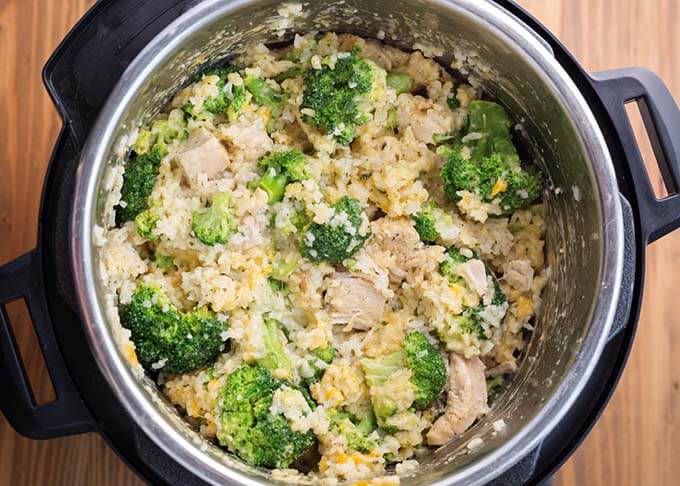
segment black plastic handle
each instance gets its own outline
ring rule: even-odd
[[[93,430],[94,422],[73,383],[62,358],[50,321],[43,286],[40,255],[35,250],[22,256],[0,268],[0,408],[7,419],[18,433],[36,439],[44,439],[81,433]],[[28,308],[54,388],[56,396],[54,401],[40,405],[36,404],[12,330],[4,305],[16,299],[24,299]]]
[[[680,195],[677,190],[680,185],[680,111],[672,95],[662,80],[651,71],[641,68],[630,68],[603,72],[592,75],[593,85],[601,98],[612,120],[634,180],[634,186],[638,202],[642,232],[649,244],[680,227]],[[663,178],[670,195],[662,199],[657,199],[649,179],[646,168],[624,105],[631,101],[637,101],[649,137]]]

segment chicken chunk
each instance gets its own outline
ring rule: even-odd
[[[453,118],[450,112],[438,105],[434,105],[431,100],[426,99],[419,96],[412,96],[407,94],[403,94],[399,96],[397,104],[398,108],[397,115],[397,119],[400,129],[411,128],[416,139],[423,143],[430,144],[434,143],[433,138],[435,134],[445,134],[451,132],[453,125]]]
[[[478,357],[466,359],[455,353],[451,353],[450,358],[449,380],[446,410],[442,416],[437,419],[427,434],[428,445],[435,446],[443,445],[457,435],[461,434],[471,426],[478,417],[487,412],[487,395],[484,365]]]
[[[485,296],[489,290],[488,280],[486,273],[486,268],[483,262],[478,259],[471,259],[457,266],[456,273],[462,277],[465,280],[469,287],[481,297]]]
[[[413,226],[407,219],[380,218],[371,224],[371,228],[373,235],[373,242],[383,250],[390,251],[396,254],[400,254],[409,253],[420,247],[420,238]]]
[[[259,117],[251,122],[241,122],[230,125],[222,131],[223,135],[238,149],[242,152],[245,160],[254,160],[258,159],[273,149],[273,142],[266,131],[265,122]]]
[[[218,139],[213,136],[208,130],[202,128],[193,132],[178,155],[177,160],[184,173],[186,179],[190,186],[195,189],[199,190],[199,180],[202,174],[209,179],[214,177],[218,174],[226,169],[230,161],[228,152]]]
[[[526,259],[512,260],[505,265],[503,278],[506,283],[516,289],[522,292],[530,291],[532,287],[534,275],[534,271],[530,260]]]
[[[394,259],[394,264],[387,267],[390,273],[390,280],[397,283],[407,279],[410,283],[422,279],[424,275],[436,271],[440,263],[444,258],[445,248],[436,245],[424,247],[420,240],[419,236],[411,223],[405,219],[397,219],[384,217],[371,224],[372,235],[369,251],[378,251],[390,253]]]
[[[340,273],[328,279],[325,300],[333,324],[347,324],[346,330],[369,330],[381,321],[385,308],[385,298],[371,282],[359,276],[346,273]]]

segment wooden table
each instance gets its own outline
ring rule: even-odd
[[[672,348],[680,346],[680,320],[675,311],[680,285],[680,233],[656,243],[648,251],[647,290],[638,334],[628,366],[613,399],[599,422],[580,449],[557,475],[558,484],[599,485],[663,485],[680,484],[680,354]],[[61,123],[41,83],[40,71],[47,58],[67,31],[91,4],[91,0],[0,0],[0,130],[0,265],[34,247],[36,237],[36,223],[42,177]],[[521,0],[523,4],[560,37],[587,69],[592,71],[635,65],[648,67],[661,75],[680,100],[680,0]],[[15,434],[3,417],[0,421],[0,485],[116,485],[141,483],[99,437],[93,434],[44,442],[28,440]],[[20,307],[13,305],[9,310],[18,330],[17,339],[27,347],[25,358],[28,369],[38,369],[40,357],[35,344],[28,339],[28,322]],[[34,386],[42,396],[50,388],[44,373],[34,377]]]

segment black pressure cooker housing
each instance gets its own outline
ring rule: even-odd
[[[143,478],[153,484],[204,484],[197,476],[188,471],[151,441],[127,414],[99,370],[82,329],[71,272],[69,223],[78,155],[101,108],[126,67],[156,34],[200,0],[100,0],[85,14],[54,53],[43,70],[44,82],[64,122],[49,164],[43,190],[36,249],[0,268],[0,408],[17,432],[37,440],[94,431],[100,433],[123,460]],[[636,331],[642,295],[646,244],[680,226],[680,203],[676,195],[657,202],[651,187],[623,105],[628,101],[638,101],[669,192],[674,193],[680,180],[679,144],[671,138],[672,129],[680,130],[680,115],[669,91],[655,78],[640,70],[628,70],[590,77],[565,48],[546,28],[511,0],[493,0],[531,28],[552,50],[555,57],[579,88],[599,122],[614,161],[624,211],[626,239],[624,281],[613,332],[592,377],[566,417],[539,447],[499,478],[493,484],[538,484],[549,478],[577,448],[604,409],[623,370]],[[55,402],[36,405],[3,304],[20,297],[26,300],[56,393]]]

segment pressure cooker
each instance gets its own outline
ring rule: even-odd
[[[594,424],[616,386],[634,338],[643,288],[645,246],[680,226],[680,197],[675,194],[680,175],[680,112],[672,96],[657,75],[643,69],[627,69],[587,74],[557,39],[518,5],[508,0],[358,0],[305,2],[282,17],[280,0],[100,0],[75,26],[44,67],[44,81],[64,122],[44,182],[36,249],[0,268],[0,305],[22,297],[27,304],[57,396],[54,401],[37,406],[5,312],[0,313],[0,408],[13,427],[25,436],[42,439],[89,432],[99,432],[122,458],[148,482],[175,484],[255,484],[275,482],[268,472],[248,466],[200,436],[162,396],[152,379],[135,373],[118,348],[105,313],[104,293],[98,278],[99,258],[93,240],[94,225],[102,225],[107,170],[122,161],[128,130],[151,119],[168,100],[200,70],[258,42],[283,46],[297,33],[316,31],[350,32],[405,49],[418,45],[431,46],[444,66],[452,66],[504,106],[520,124],[532,157],[545,173],[546,257],[551,273],[533,336],[511,386],[498,398],[488,414],[463,435],[420,459],[418,469],[401,478],[402,484],[536,484],[549,477],[568,458]],[[658,200],[653,190],[624,105],[637,102],[670,196]],[[495,434],[492,424],[502,418],[507,428]],[[479,448],[466,447],[472,437],[484,438]]]

